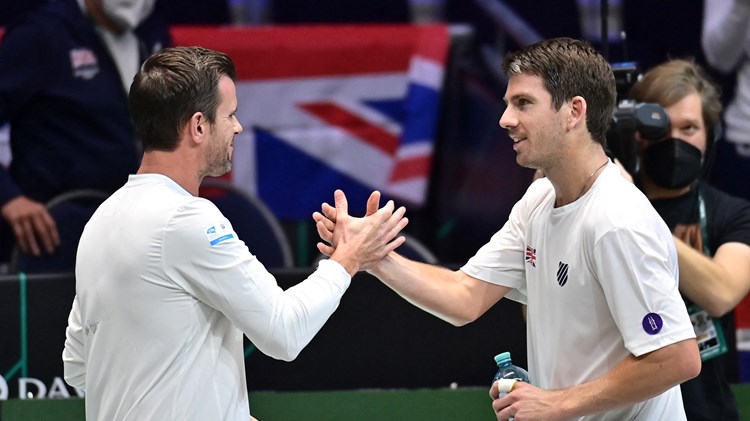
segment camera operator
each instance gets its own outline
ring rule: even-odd
[[[737,406],[730,388],[731,379],[726,368],[737,366],[730,358],[736,357],[733,347],[735,330],[732,311],[750,289],[750,203],[725,193],[709,185],[701,176],[707,161],[719,122],[721,106],[718,90],[698,65],[684,60],[671,60],[651,69],[631,88],[630,97],[638,103],[656,103],[663,106],[672,124],[662,139],[647,139],[641,131],[634,134],[637,164],[632,177],[672,231],[678,254],[680,291],[689,309],[699,344],[703,365],[700,375],[682,385],[683,400],[688,420],[739,420]]]

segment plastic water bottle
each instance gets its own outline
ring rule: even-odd
[[[511,358],[511,354],[508,352],[504,352],[495,356],[494,359],[498,366],[497,372],[493,378],[493,382],[500,380],[499,388],[501,397],[511,391],[513,384],[517,381],[521,381],[530,383],[530,379],[527,370],[513,364]]]

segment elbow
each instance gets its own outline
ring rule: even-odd
[[[277,354],[276,358],[275,359],[286,362],[290,362],[294,361],[299,354],[300,353],[295,353],[297,354]]]
[[[461,327],[466,325],[474,321],[467,318],[458,318],[452,317],[454,318],[447,318],[446,321],[452,325],[456,327]]]
[[[291,362],[297,358],[301,352],[302,351],[302,347],[297,347],[293,349],[286,349],[284,353],[282,353],[280,358],[279,359],[286,362]]]
[[[302,347],[292,346],[292,344],[286,343],[277,342],[273,343],[268,343],[256,345],[258,349],[266,355],[277,360],[288,362],[292,362],[298,357],[302,350]]]
[[[64,365],[64,372],[63,377],[66,383],[72,387],[78,389],[85,390],[85,373],[78,364],[74,365],[66,363]]]
[[[680,368],[680,372],[682,379],[679,383],[692,379],[698,376],[701,372],[702,364],[696,340],[687,340],[684,345],[684,356],[681,360]]]
[[[732,73],[735,69],[736,63],[723,57],[717,57],[709,52],[712,50],[705,50],[704,48],[706,60],[712,68],[722,74],[728,74]]]
[[[720,302],[712,303],[704,308],[704,309],[711,317],[718,318],[722,317],[728,313],[734,308],[734,304],[729,302],[724,302]]]
[[[473,322],[477,320],[483,313],[478,311],[474,312],[469,309],[464,309],[464,311],[460,311],[450,314],[434,314],[438,317],[456,327],[461,327]]]
[[[698,354],[697,358],[690,362],[685,368],[684,373],[685,377],[685,381],[691,380],[699,375],[701,371],[702,365],[701,360],[699,354]]]
[[[716,291],[705,295],[699,304],[703,310],[705,310],[711,317],[718,318],[722,317],[733,310],[733,309],[742,298],[744,294],[740,296],[734,297],[739,294],[729,290],[723,291]]]
[[[82,353],[76,352],[77,348],[73,347],[67,342],[62,354],[63,370],[63,378],[66,383],[71,386],[78,389],[85,390],[86,380],[86,367],[85,360],[81,357]]]
[[[712,67],[720,73],[725,75],[731,73],[735,70],[736,66],[735,64],[727,60],[721,60],[716,57],[711,64]]]
[[[704,56],[708,64],[714,69],[723,74],[727,74],[733,71],[733,70],[736,65],[732,60],[727,58],[725,54],[720,54],[720,51],[723,51],[721,47],[715,47],[716,41],[709,39],[708,40],[704,38],[702,41],[702,51],[704,52]]]

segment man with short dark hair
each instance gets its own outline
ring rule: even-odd
[[[497,420],[680,420],[685,420],[679,384],[699,374],[700,362],[694,332],[677,288],[677,257],[669,230],[641,192],[622,177],[617,166],[609,160],[604,151],[605,136],[615,103],[615,79],[608,62],[586,42],[562,38],[540,41],[504,59],[504,69],[509,78],[505,98],[507,107],[498,123],[508,130],[519,165],[540,170],[547,176],[534,182],[513,209],[506,224],[459,270],[454,271],[409,260],[392,251],[369,271],[413,304],[458,326],[475,321],[504,296],[527,305],[527,349],[531,384],[517,383],[509,390],[496,381],[490,390]],[[338,226],[338,210],[324,203],[321,213],[314,214],[319,234],[329,244],[319,243],[320,252],[333,253],[338,247],[334,233]]]
[[[249,411],[243,352],[243,333],[261,351],[274,358],[289,361],[297,356],[333,313],[356,271],[370,269],[375,262],[404,242],[398,234],[407,223],[403,207],[395,210],[392,200],[378,210],[379,193],[373,193],[369,202],[370,215],[357,219],[347,216],[347,200],[341,191],[335,193],[337,212],[344,217],[334,235],[340,247],[304,281],[284,292],[272,276],[236,235],[231,224],[211,202],[198,196],[199,185],[205,176],[220,176],[230,170],[234,136],[243,130],[238,120],[234,64],[226,54],[198,47],[168,48],[148,58],[135,78],[130,91],[129,107],[145,150],[139,172],[100,206],[86,226],[80,241],[76,270],[76,294],[70,314],[63,357],[66,382],[86,391],[86,415],[90,420],[219,420],[248,421]]]

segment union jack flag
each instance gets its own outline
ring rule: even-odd
[[[531,247],[527,245],[526,248],[525,257],[525,261],[526,263],[530,263],[532,267],[535,267],[536,255],[536,249]]]
[[[443,25],[336,25],[265,28],[224,28],[220,30],[191,27],[172,27],[172,34],[176,45],[200,45],[230,53],[237,67],[238,118],[246,130],[235,139],[232,183],[252,194],[259,196],[281,220],[305,219],[324,202],[331,202],[334,188],[342,188],[346,193],[353,213],[358,205],[363,207],[372,190],[380,190],[386,199],[393,198],[418,207],[425,203],[439,114],[439,107],[445,63],[450,42],[448,28]]]

